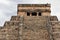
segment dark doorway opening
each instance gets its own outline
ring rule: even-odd
[[[30,14],[31,13],[27,12],[27,16],[30,16]]]
[[[41,16],[41,12],[39,12],[38,15]]]
[[[32,12],[32,16],[37,16],[37,13],[36,12]]]

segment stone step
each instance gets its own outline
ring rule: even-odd
[[[21,21],[6,21],[4,25],[5,26],[18,26],[20,22]]]
[[[50,21],[58,21],[58,18],[55,16],[50,16]]]
[[[10,21],[20,21],[20,16],[12,16]]]
[[[54,38],[54,40],[60,40],[60,38]]]
[[[55,33],[60,34],[60,32],[53,32],[53,34],[57,34]]]
[[[52,21],[58,21],[58,20],[56,16],[27,16],[25,17],[24,15],[24,19],[42,19],[43,20],[49,18],[51,22]],[[20,16],[12,16],[11,18],[11,22],[13,20],[19,21],[20,20]]]
[[[27,19],[33,19],[37,20],[35,19],[39,20],[37,19],[44,20],[49,19],[51,21],[58,21],[57,17],[55,16],[27,16],[25,17],[24,15],[24,20]],[[22,17],[18,16],[12,16],[10,21],[20,21],[20,18]]]
[[[32,21],[29,22],[29,21],[26,22],[25,20],[24,24],[28,26],[30,25],[31,26],[35,26],[33,25],[38,26],[46,26],[47,25],[45,21],[36,22]],[[28,22],[28,23],[27,24],[27,22]]]
[[[60,28],[53,28],[52,31],[55,32],[60,32]]]
[[[48,18],[45,16],[28,16],[23,18],[25,19],[23,20],[30,20],[28,19],[37,20],[46,20]]]

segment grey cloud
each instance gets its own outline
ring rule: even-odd
[[[2,12],[3,13],[0,12],[0,25],[3,25],[6,20],[8,21],[12,15],[16,15],[17,10],[16,12],[17,7],[15,2],[12,1],[11,0],[9,5],[1,3],[0,5],[0,9]]]

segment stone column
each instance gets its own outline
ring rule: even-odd
[[[39,16],[38,13],[40,12],[37,12],[37,16]]]

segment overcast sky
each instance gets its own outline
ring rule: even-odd
[[[4,22],[10,20],[11,16],[16,15],[17,15],[17,4],[28,4],[26,3],[31,4],[43,4],[46,3],[44,4],[49,3],[51,4],[51,12],[52,10],[51,15],[56,15],[59,19],[60,21],[60,0],[0,0],[0,23],[1,27],[4,23]]]

